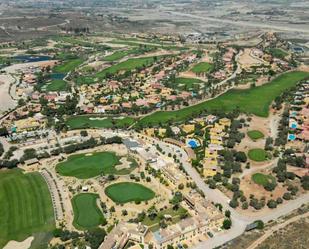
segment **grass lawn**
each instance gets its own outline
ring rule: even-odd
[[[251,139],[255,141],[256,140],[263,138],[264,138],[264,134],[261,132],[257,130],[250,130],[252,131],[248,131],[247,134]]]
[[[106,195],[110,198],[116,203],[120,203],[121,204],[134,201],[146,201],[154,198],[155,197],[155,193],[150,189],[140,184],[128,182],[121,182],[123,183],[119,183],[113,184],[108,186],[105,190]]]
[[[91,178],[97,176],[101,174],[110,174],[123,175],[128,174],[137,167],[137,163],[131,158],[127,159],[131,162],[130,168],[118,170],[114,167],[120,163],[120,158],[113,152],[96,152],[98,153],[86,154],[77,154],[69,156],[67,160],[59,163],[56,167],[57,172],[61,175],[68,176],[72,176],[80,179],[84,179]]]
[[[65,62],[61,64],[54,67],[53,71],[57,73],[67,73],[73,70],[84,62],[83,61],[82,59],[73,59],[71,60],[65,61]]]
[[[0,171],[0,249],[9,241],[12,240],[22,241],[33,234],[40,233],[47,233],[52,231],[55,227],[53,208],[50,194],[46,183],[39,173],[32,173],[24,174],[20,169]]]
[[[249,150],[248,155],[249,158],[254,161],[261,162],[267,160],[267,152],[263,149],[255,148],[257,149],[253,149]]]
[[[72,202],[73,209],[74,213],[74,219],[73,224],[77,229],[81,230],[94,228],[101,224],[105,221],[105,219],[102,213],[97,204],[97,199],[100,197],[96,194],[88,193],[83,193],[77,195],[73,197]]]
[[[181,88],[189,89],[194,87],[194,86],[198,84],[205,83],[201,80],[193,78],[189,78],[179,77],[180,78],[176,78],[175,81],[176,85]]]
[[[176,210],[172,209],[174,208],[169,208],[159,212],[158,214],[153,220],[151,219],[147,216],[145,218],[141,223],[149,227],[151,231],[155,231],[159,229],[159,225],[160,221],[164,218],[164,215],[170,215],[172,220],[170,221],[174,224],[180,221],[180,216],[187,213],[187,210],[182,207],[181,207]]]
[[[193,72],[197,74],[204,73],[208,72],[209,71],[213,68],[213,65],[209,63],[205,62],[201,62],[199,63],[194,66],[193,67],[191,70]]]
[[[128,71],[145,66],[148,66],[154,63],[155,59],[155,57],[142,57],[140,58],[132,58],[107,68],[100,72],[96,74],[96,77],[99,78],[103,78],[107,75],[105,74],[113,74],[117,73],[121,71]],[[157,59],[159,57],[158,55]]]
[[[272,183],[276,183],[276,179],[272,176],[271,175],[267,175],[260,173],[256,173],[252,175],[252,179],[256,184],[264,186],[269,183],[272,182]]]
[[[126,128],[133,124],[134,123],[134,119],[129,117],[109,118],[111,117],[97,116],[83,115],[81,116],[72,116],[67,119],[66,122],[70,129],[94,128],[114,128],[112,127],[119,128]]]
[[[53,80],[47,85],[46,86],[46,91],[66,91],[68,89],[68,85],[66,81],[62,80]]]
[[[220,110],[226,112],[232,111],[238,108],[241,112],[250,113],[263,117],[267,117],[269,112],[269,107],[273,100],[284,91],[289,89],[297,84],[301,80],[309,76],[309,73],[296,71],[294,72],[289,72],[279,76],[277,78],[270,82],[261,86],[244,90],[231,90],[224,94],[214,99],[176,111],[159,111],[147,116],[139,121],[137,124],[141,126],[158,125],[159,123],[178,122],[188,120],[205,110],[210,111]]]

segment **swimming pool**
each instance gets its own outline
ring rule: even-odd
[[[295,129],[297,128],[297,124],[296,123],[292,123],[290,126],[290,128]]]
[[[195,139],[189,139],[187,142],[188,147],[190,147],[194,149],[195,148],[199,147],[200,145],[200,143]]]
[[[296,139],[296,135],[294,134],[288,134],[288,140],[293,141]]]

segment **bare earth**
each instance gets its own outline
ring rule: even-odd
[[[9,241],[8,244],[2,249],[26,249],[30,248],[32,242],[34,238],[32,235],[31,237],[29,237],[25,240],[21,242],[13,241]]]

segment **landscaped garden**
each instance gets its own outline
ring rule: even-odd
[[[124,204],[125,203],[135,201],[133,202],[138,202],[150,200],[154,198],[155,197],[155,193],[150,189],[140,184],[128,182],[122,182],[120,183],[116,183],[108,186],[105,190],[106,195],[110,198],[116,203]]]
[[[253,174],[252,177],[253,182],[255,182],[257,184],[265,187],[267,184],[271,183],[275,184],[276,182],[276,181],[275,177],[274,177],[270,175],[266,175],[261,173],[255,173],[257,174]]]
[[[113,118],[101,116],[87,115],[83,115],[81,116],[72,116],[67,119],[66,122],[70,129],[94,128],[126,128],[133,124],[134,123],[134,119],[129,117],[125,117]]]
[[[308,72],[293,71],[281,75],[267,84],[249,89],[243,90],[231,90],[224,94],[214,99],[176,111],[158,111],[141,119],[137,124],[144,127],[144,126],[163,124],[169,122],[180,122],[192,118],[193,115],[198,116],[201,112],[205,110],[209,112],[217,110],[218,111],[230,112],[238,108],[242,112],[254,114],[263,117],[267,117],[269,112],[269,107],[273,100],[277,97],[284,91],[289,89],[297,84],[301,80],[309,76]]]
[[[201,62],[197,64],[190,70],[193,72],[197,74],[206,73],[210,71],[213,67],[213,65],[207,62]]]
[[[101,211],[98,206],[97,201],[97,199],[100,197],[96,194],[88,193],[84,193],[73,196],[72,203],[74,214],[74,219],[73,223],[76,228],[81,230],[94,228],[106,222],[104,217]]]
[[[124,168],[117,171],[116,166],[121,164],[120,159],[114,152],[97,152],[95,153],[81,154],[77,154],[69,156],[66,160],[58,164],[56,167],[57,172],[61,175],[66,176],[70,176],[82,179],[92,178],[101,174],[106,174],[104,175],[110,174],[123,175],[128,174],[138,166],[135,160],[131,158],[128,158],[128,162],[130,163],[129,168]]]
[[[20,170],[15,169],[11,170],[1,171],[0,176],[0,249],[10,240],[22,241],[34,234],[39,233],[51,233],[55,226],[53,208],[50,194],[46,183],[39,173],[31,173],[25,174]]]
[[[251,139],[254,141],[259,139],[264,138],[264,134],[261,132],[257,130],[250,130],[252,131],[248,131],[247,134],[250,138]]]
[[[267,153],[264,149],[256,148],[257,149],[253,149],[249,150],[248,155],[249,159],[250,159],[257,162],[261,162],[267,160]]]

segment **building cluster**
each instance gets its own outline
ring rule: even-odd
[[[298,142],[308,143],[309,139],[309,107],[308,109],[309,103],[309,81],[305,81],[307,82],[303,82],[294,95],[293,103],[289,112],[289,130],[288,137],[289,145],[293,147],[297,147]]]

